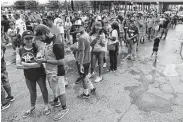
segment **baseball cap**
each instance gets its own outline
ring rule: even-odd
[[[44,33],[49,33],[50,31],[48,27],[45,25],[41,24],[37,26],[34,32],[35,34],[35,36],[40,36]]]
[[[22,38],[29,37],[33,37],[34,35],[32,31],[28,30],[26,31],[24,31],[22,35]]]
[[[79,19],[75,21],[74,25],[81,26],[85,25],[84,24],[84,22],[82,22],[82,20]]]

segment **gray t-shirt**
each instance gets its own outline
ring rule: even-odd
[[[80,59],[81,53],[79,52],[84,51],[84,59],[83,64],[90,63],[91,59],[90,48],[90,37],[88,33],[84,32],[81,36],[78,42],[78,47],[79,51],[78,62],[80,62],[81,57]]]

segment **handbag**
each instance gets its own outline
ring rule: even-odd
[[[107,46],[108,51],[109,50],[114,50],[112,51],[116,50],[116,45],[115,44],[111,44]]]

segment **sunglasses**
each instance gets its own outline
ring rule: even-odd
[[[32,40],[34,38],[32,37],[26,37],[23,39],[28,40]]]

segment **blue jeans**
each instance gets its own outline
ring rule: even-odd
[[[102,74],[103,68],[103,64],[104,52],[92,52],[91,55],[91,73],[93,73],[95,69],[96,63],[98,60],[99,70],[99,76],[103,75]]]
[[[28,88],[30,93],[31,107],[34,107],[36,102],[37,97],[36,82],[37,82],[41,90],[43,98],[45,104],[48,104],[48,91],[46,85],[46,76],[42,76],[36,81],[31,81],[27,79],[26,80],[26,84]]]

